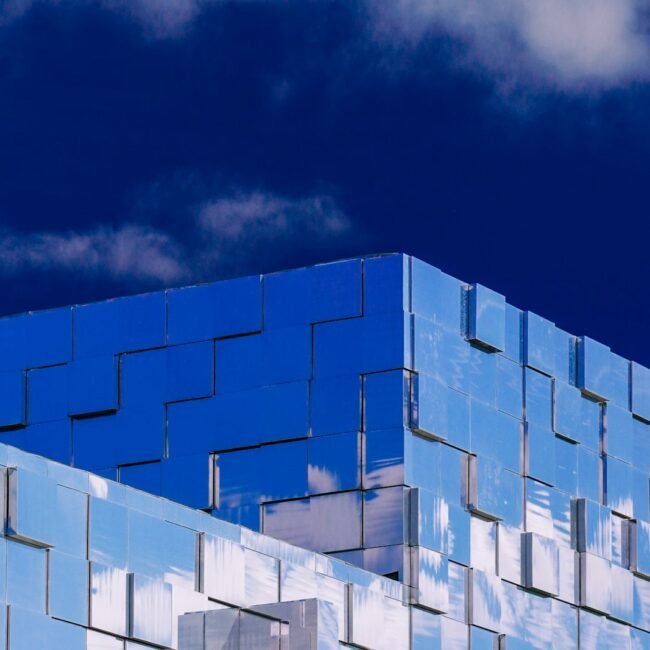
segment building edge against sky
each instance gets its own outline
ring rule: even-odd
[[[535,314],[521,312],[482,285],[467,285],[412,257],[384,255],[20,316],[0,320],[1,375],[0,440],[179,501],[394,578],[408,585],[415,647],[429,647],[444,636],[444,648],[488,647],[505,633],[507,647],[574,647],[589,648],[648,647],[650,554],[650,372],[587,337],[576,338]],[[360,647],[382,647],[380,637],[345,637]],[[433,635],[420,646],[417,619],[427,613],[422,623]],[[403,627],[392,647],[408,647]],[[297,599],[321,598],[310,586]],[[348,635],[355,616],[342,625]]]

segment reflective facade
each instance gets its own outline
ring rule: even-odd
[[[601,343],[564,332],[544,318],[508,305],[504,297],[482,286],[463,283],[412,257],[386,255],[1,319],[0,441],[93,472],[88,474],[24,456],[20,458],[105,487],[102,496],[76,486],[75,494],[90,494],[88,553],[75,517],[82,508],[66,505],[68,531],[46,539],[47,490],[38,490],[8,461],[6,530],[28,575],[40,576],[44,547],[49,580],[65,574],[67,592],[78,594],[85,579],[103,606],[66,596],[48,615],[125,639],[161,647],[176,647],[176,613],[220,610],[182,618],[180,644],[183,649],[337,647],[340,642],[363,648],[650,648],[650,370],[621,358]],[[18,602],[54,603],[49,584],[31,596],[12,595]],[[120,485],[115,480],[207,512],[191,511]],[[194,594],[191,604],[173,609],[178,588]],[[170,508],[192,519],[184,524],[165,514]],[[195,541],[195,555],[173,553]],[[155,557],[162,538],[171,540],[161,557]]]

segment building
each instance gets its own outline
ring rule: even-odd
[[[133,649],[144,647],[201,650],[252,648],[480,649],[485,648],[650,648],[650,371],[586,337],[573,336],[541,317],[509,305],[502,296],[482,286],[465,284],[412,257],[384,255],[0,319],[0,443],[7,488],[5,600],[8,606],[8,648]]]

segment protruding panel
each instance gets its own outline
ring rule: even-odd
[[[500,351],[504,350],[505,346],[506,320],[506,308],[505,297],[479,284],[473,284],[469,290],[469,319],[468,338],[493,350]]]

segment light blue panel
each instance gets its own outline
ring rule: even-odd
[[[583,498],[575,500],[575,513],[576,547],[578,551],[593,555],[599,556],[607,560],[611,559],[612,538],[611,529],[611,512],[609,508]]]
[[[634,619],[633,624],[645,630],[650,630],[650,581],[636,576],[634,578]]]
[[[632,628],[630,629],[631,643],[631,650],[650,650],[650,633],[638,629]]]
[[[328,434],[359,431],[361,426],[361,378],[356,374],[346,376],[318,378],[311,381],[311,427],[313,436],[328,435]]]
[[[163,580],[176,586],[187,589],[195,589],[197,564],[197,535],[195,531],[130,510],[129,514],[128,551],[128,567],[130,571],[152,578]],[[164,546],[159,543],[160,539],[166,540]]]
[[[88,498],[88,494],[59,485],[56,485],[56,496],[55,515],[53,519],[53,545],[56,550],[80,558],[87,558],[87,550]]]
[[[470,628],[470,647],[474,650],[493,650],[499,646],[499,636],[497,633],[472,626]]]
[[[312,330],[309,324],[297,327],[289,327],[281,329],[265,331],[260,334],[221,340],[216,343],[216,372],[217,376],[216,387],[218,393],[244,390],[259,386],[306,380],[311,377],[312,357]]]
[[[650,482],[647,473],[633,468],[631,471],[632,491],[634,518],[646,521],[650,521]]]
[[[606,455],[603,459],[606,482],[606,501],[611,510],[629,518],[634,516],[633,488],[633,480],[632,467],[628,464],[615,458]]]
[[[499,519],[514,527],[521,527],[523,518],[523,485],[521,477],[513,472],[505,469],[497,462],[487,457],[481,457],[470,463],[470,486],[475,482],[475,488],[470,487],[470,500],[469,506],[471,510],[489,517]]]
[[[442,650],[441,625],[441,615],[414,607],[411,610],[411,650]]]
[[[505,297],[479,284],[473,284],[469,290],[469,327],[468,338],[493,350],[501,351],[505,350],[506,328],[506,308]]]
[[[119,482],[154,495],[158,496],[162,494],[162,477],[161,462],[150,462],[119,467],[118,477]],[[193,476],[192,480],[195,480]]]
[[[172,641],[172,586],[162,581],[135,574],[131,574],[129,578],[130,636],[136,639],[163,646],[170,646]]]
[[[308,478],[309,494],[315,494],[340,491],[351,489],[358,489],[361,485],[361,435],[357,433],[345,433],[328,436],[321,436],[308,439],[307,444]]]
[[[90,627],[121,636],[126,636],[127,632],[128,606],[128,574],[120,569],[91,562],[90,571],[90,598],[89,617]]]
[[[612,585],[611,564],[608,559],[588,553],[580,553],[580,604],[584,607],[606,614],[610,612],[611,604],[611,589]]]
[[[475,570],[471,574],[471,586],[473,596],[471,606],[471,612],[473,624],[494,631],[498,631],[501,625],[502,605],[502,590],[499,588],[501,583],[500,579],[483,571]]]
[[[89,508],[89,559],[100,564],[126,569],[128,560],[128,510],[122,506],[107,500],[90,496]]]
[[[87,650],[124,650],[124,640],[92,630],[87,630]]]
[[[166,296],[163,291],[74,307],[74,359],[113,355],[118,353],[164,346],[166,342]]]
[[[634,454],[633,465],[638,469],[648,475],[650,475],[650,424],[636,418],[633,418],[633,446]]]
[[[87,469],[105,468],[125,464],[138,463],[162,458],[165,450],[165,406],[153,404],[141,408],[121,409],[117,414],[76,420],[73,424],[73,446],[75,466]]]
[[[631,362],[631,409],[632,413],[645,420],[650,422],[650,370],[635,362]]]
[[[410,257],[399,254],[368,258],[363,261],[363,310],[365,315],[399,311],[410,311]]]
[[[610,401],[623,409],[630,410],[630,362],[617,354],[611,353],[610,358],[610,379],[609,383]]]
[[[522,540],[523,562],[523,572],[524,586],[539,592],[555,596],[559,595],[559,558],[558,547],[554,540],[534,533],[524,533]]]
[[[554,340],[556,328],[553,323],[542,317],[537,315],[532,312],[525,312],[523,322],[524,335],[523,354],[523,361],[525,365],[538,371],[551,376],[555,375],[555,352],[553,346],[548,344]]]
[[[556,473],[557,463],[555,454],[556,450],[555,434],[549,429],[530,421],[526,426],[526,472],[527,476],[546,483],[550,485],[555,485],[556,481]]]
[[[89,564],[86,559],[72,556],[53,550],[49,552],[48,590],[48,613],[53,617],[72,623],[80,625],[88,625],[88,602]]]
[[[219,454],[217,458],[218,477],[218,498],[219,508],[231,508],[243,505],[256,505],[264,501],[272,501],[305,496],[308,494],[308,473],[307,440],[288,443],[269,445]],[[292,468],[292,471],[279,472],[274,470],[283,466]]]
[[[408,491],[401,486],[364,491],[363,520],[363,547],[369,547],[386,546],[394,544],[404,544],[407,540],[407,505]]]
[[[577,451],[578,471],[578,482],[576,496],[583,497],[599,503],[604,492],[602,488],[602,459],[596,452],[584,447],[583,445],[578,445]]]
[[[519,419],[523,418],[523,380],[524,374],[521,367],[518,363],[500,355],[496,359],[496,404],[498,409]]]
[[[555,328],[553,338],[550,343],[553,347],[555,356],[555,370],[554,374],[555,378],[575,386],[576,380],[576,367],[577,363],[576,354],[577,338],[558,328]]]
[[[28,371],[28,420],[29,424],[65,419],[68,414],[68,395],[67,382],[68,374],[67,365],[56,366]]]
[[[395,429],[408,425],[410,406],[410,384],[408,374],[400,370],[365,375],[363,382],[363,395],[364,431],[370,431],[384,429]]]
[[[17,370],[66,363],[72,358],[72,308],[66,307],[0,319],[0,370]]]
[[[209,399],[171,404],[168,408],[168,450],[171,457],[204,453],[232,448],[250,446],[264,442],[306,437],[309,431],[308,392],[308,382],[298,382],[221,395]]]
[[[468,473],[467,464],[468,455],[464,452],[444,444],[439,443],[440,453],[440,475],[438,492],[452,506],[465,507],[467,501],[465,497]],[[422,460],[427,460],[425,455]],[[423,469],[426,471],[426,464]],[[422,485],[426,488],[426,484]]]
[[[22,608],[36,612],[45,613],[46,601],[47,567],[47,551],[41,548],[37,548],[12,540],[7,540],[6,556],[7,562],[6,576],[7,580],[7,603],[18,608]]]
[[[631,550],[634,543],[633,539],[634,537],[633,524],[626,519],[613,513],[611,518],[612,540],[612,544],[611,559],[612,563],[622,567],[626,567],[632,565],[631,556]]]
[[[100,356],[102,357],[85,358],[74,361],[68,367],[68,413],[72,416],[95,414],[113,411],[118,408],[118,369],[117,358],[113,356]]]
[[[161,496],[182,503],[191,507],[203,509],[212,505],[211,498],[210,482],[212,473],[211,458],[208,454],[199,454],[161,460]],[[192,480],[187,480],[189,476]]]
[[[471,409],[471,451],[479,456],[479,458],[488,457],[496,461],[509,470],[516,472],[521,471],[522,426],[520,421],[504,413],[475,400],[470,401]]]
[[[399,312],[319,324],[314,327],[314,374],[318,377],[334,376],[374,372],[386,370],[411,367],[410,316]]]
[[[450,504],[449,509],[448,536],[448,554],[450,559],[461,564],[468,566],[470,565],[470,542],[471,538],[470,531],[472,517],[468,511],[462,508]]]
[[[465,650],[469,647],[468,626],[455,620],[443,617],[441,622],[442,628],[442,647],[446,650]]]
[[[533,532],[545,537],[551,538],[555,537],[553,510],[553,495],[554,489],[546,485],[531,479],[526,479],[526,531]]]
[[[611,576],[610,615],[615,619],[628,623],[632,623],[634,616],[634,603],[633,574],[626,568],[612,564],[610,568]]]
[[[497,533],[497,567],[499,576],[503,579],[519,585],[523,584],[522,571],[522,530],[509,526],[499,521]]]
[[[525,383],[525,412],[527,421],[536,423],[549,429],[552,427],[553,403],[553,384],[552,379],[532,369],[526,369],[524,381]]]
[[[468,572],[467,568],[449,560],[448,565],[448,587],[449,601],[447,615],[451,618],[460,622],[465,623],[467,618],[467,606],[468,602],[467,585],[467,578]]]
[[[518,364],[522,363],[523,357],[523,313],[524,312],[506,303],[505,318],[505,345],[504,356]]]
[[[558,434],[582,444],[594,451],[599,451],[601,416],[601,408],[598,403],[587,398],[582,397],[579,390],[563,382],[555,380],[554,384],[555,390],[555,408],[554,429]]]
[[[267,275],[264,278],[264,322],[266,328],[280,328],[300,324],[306,324],[360,316],[362,312],[362,260],[354,259]]]
[[[414,313],[437,323],[440,327],[459,334],[464,333],[461,328],[462,318],[463,295],[465,291],[465,285],[458,280],[415,258],[412,258],[411,279],[411,308]]]
[[[42,474],[19,468],[8,468],[7,516],[5,534],[11,537],[41,546],[51,546],[53,539],[53,522],[55,507],[55,482]]]
[[[26,386],[26,377],[24,372],[20,370],[14,370],[0,373],[0,394],[2,398],[0,401],[0,428],[11,428],[25,426],[27,419],[27,410],[26,399],[27,395]]]
[[[15,605],[11,605],[8,610],[8,623],[6,627],[8,647],[11,650],[33,650],[37,648],[48,648],[51,641],[52,620],[43,613]]]
[[[64,648],[67,650],[92,650],[92,646],[87,644],[87,632],[85,628],[56,619],[51,619],[49,627],[49,637],[50,647],[54,649],[59,648]],[[111,650],[105,646],[103,650]]]
[[[410,490],[410,527],[409,544],[413,546],[422,546],[441,553],[449,554],[449,506],[443,498],[423,489],[415,488]]]
[[[419,605],[440,612],[446,612],[449,607],[448,576],[448,558],[441,554],[423,547],[411,549],[411,578],[413,586],[413,595]]]
[[[256,332],[262,329],[262,310],[261,279],[258,275],[168,291],[168,343],[175,344]]]
[[[470,395],[476,399],[480,400],[493,407],[496,407],[497,395],[497,355],[492,352],[488,352],[474,345],[470,345],[469,350],[469,358],[467,371],[468,383],[467,387]]]
[[[577,375],[577,387],[596,398],[609,399],[611,376],[611,351],[608,347],[588,337],[583,337],[578,340]]]
[[[569,650],[578,650],[578,610],[570,605],[555,599],[552,602],[552,636],[553,644],[551,647]]]
[[[1,441],[6,444],[15,446],[27,452],[43,456],[62,463],[72,463],[72,423],[68,417],[62,420],[33,424],[25,428],[6,431],[1,434]]]
[[[555,471],[555,484],[557,488],[570,495],[577,495],[578,491],[578,457],[579,445],[573,442],[555,435],[555,445],[554,456],[556,464]]]
[[[621,408],[610,403],[606,408],[606,450],[607,454],[623,461],[630,463],[634,463],[634,420],[631,413],[626,409]]]
[[[367,432],[364,436],[365,445],[363,469],[363,488],[386,487],[410,482],[405,476],[405,438],[411,435],[402,429]]]

